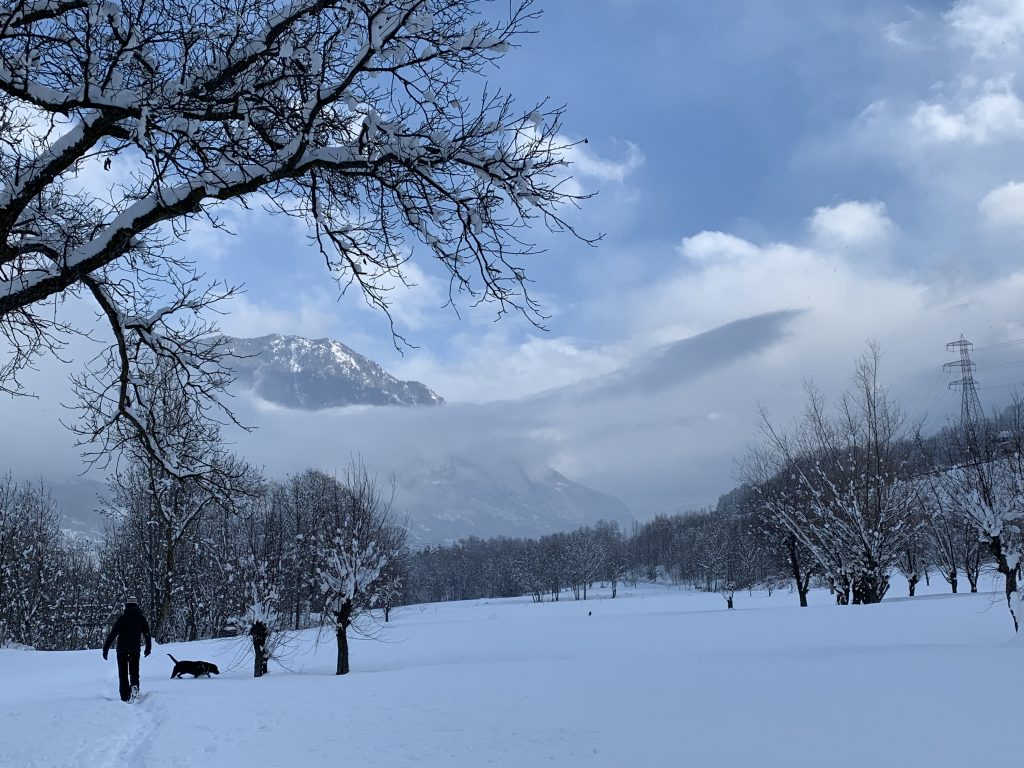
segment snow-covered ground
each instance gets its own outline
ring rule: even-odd
[[[1006,605],[994,594],[951,596],[935,580],[926,594],[907,600],[899,583],[883,605],[841,608],[829,604],[828,592],[812,593],[812,607],[800,610],[790,593],[737,595],[737,609],[726,611],[721,596],[643,585],[617,598],[538,604],[522,599],[414,606],[397,612],[381,640],[354,640],[351,675],[334,677],[334,643],[315,648],[315,633],[302,633],[288,671],[271,666],[271,675],[253,680],[249,660],[239,663],[237,640],[159,646],[142,664],[143,701],[127,706],[117,698],[115,661],[103,662],[99,651],[56,653],[0,649],[0,767],[70,766],[115,768],[329,766],[816,766],[954,766],[1014,764],[1020,759],[1021,693],[1024,689],[1024,645],[1014,640]],[[224,674],[212,679],[170,680],[168,651],[180,659],[205,659],[220,664]]]

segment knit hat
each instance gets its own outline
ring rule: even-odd
[[[125,601],[125,605],[137,605],[138,601],[137,597],[133,596],[128,596]]]

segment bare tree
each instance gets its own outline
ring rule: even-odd
[[[384,495],[376,480],[369,475],[364,465],[358,461],[348,467],[342,480],[334,484],[327,517],[323,523],[317,542],[318,573],[320,589],[325,599],[325,618],[335,631],[337,646],[336,674],[342,675],[350,672],[348,631],[363,610],[372,606],[381,578],[391,561],[398,555],[405,543],[405,531],[390,521],[391,498]]]
[[[908,456],[912,433],[906,417],[878,381],[881,350],[873,343],[855,366],[852,389],[841,397],[837,417],[828,416],[822,396],[808,384],[806,413],[797,431],[790,436],[775,428],[763,412],[762,425],[768,449],[778,471],[791,479],[784,490],[768,501],[788,530],[810,550],[836,590],[840,603],[852,592],[853,603],[873,603],[881,600],[888,588],[888,573],[896,564],[905,541],[917,530],[913,514],[916,487],[908,478]]]
[[[258,492],[260,477],[250,466],[227,451],[221,442],[218,424],[207,420],[190,418],[187,409],[181,409],[182,393],[162,375],[140,383],[138,389],[152,406],[147,412],[148,431],[161,434],[168,451],[160,460],[134,442],[126,442],[127,462],[109,481],[111,495],[106,510],[129,557],[137,562],[135,570],[145,586],[143,600],[148,610],[154,636],[162,639],[196,639],[196,616],[183,618],[192,631],[183,631],[182,622],[173,619],[174,608],[187,607],[184,575],[188,569],[190,555],[194,563],[205,555],[197,549],[197,535],[205,518],[216,510],[229,514],[245,499]],[[205,466],[204,476],[183,478],[166,470],[168,461]]]
[[[935,489],[934,478],[929,478],[928,488],[919,495],[925,507],[924,519],[926,532],[930,543],[930,550],[934,563],[954,594],[958,592],[958,574],[962,566],[961,559],[962,553],[961,540],[965,526],[962,517],[941,507],[942,494]],[[977,539],[972,526],[968,525],[966,530]]]
[[[1024,422],[1024,402],[1016,397],[1001,422],[960,423],[955,430],[951,445],[952,454],[949,468],[940,473],[936,484],[938,505],[946,512],[959,515],[973,530],[978,539],[986,545],[998,572],[1004,579],[1004,591],[1015,630],[1019,631],[1024,615],[1022,604],[1020,573],[1024,544],[1021,533],[1021,522],[1024,518]]]
[[[60,600],[61,554],[62,538],[58,523],[59,516],[55,501],[42,484],[16,484],[9,474],[0,477],[0,643],[9,642],[46,648],[59,619],[55,603]]]
[[[519,110],[511,97],[488,88],[483,81],[493,65],[530,30],[539,15],[531,0],[516,0],[502,13],[486,13],[478,0],[158,0],[118,4],[103,0],[10,0],[0,10],[0,331],[10,344],[12,356],[0,362],[0,390],[22,392],[19,373],[42,355],[56,353],[77,328],[60,309],[67,298],[83,296],[94,302],[113,342],[76,382],[85,413],[76,429],[95,459],[105,457],[131,433],[165,474],[201,482],[208,468],[202,456],[178,454],[157,430],[143,383],[154,370],[168,367],[188,418],[234,418],[218,394],[232,379],[210,317],[236,289],[204,277],[200,268],[174,247],[199,220],[221,226],[222,205],[258,205],[308,222],[310,240],[341,290],[352,286],[371,304],[388,313],[391,288],[405,283],[414,242],[450,277],[450,296],[494,303],[498,315],[517,310],[539,324],[543,319],[520,261],[534,250],[526,231],[535,224],[576,235],[564,212],[582,198],[564,185],[567,143],[561,131],[562,108],[539,103]]]
[[[224,552],[223,562],[225,595],[220,596],[222,601],[228,601],[236,613],[228,619],[228,625],[252,643],[254,677],[260,677],[267,672],[269,659],[276,656],[290,617],[283,595],[284,571],[289,558],[291,543],[288,538],[285,510],[274,502],[280,497],[269,487],[240,515],[226,519],[225,534],[217,548]]]
[[[769,548],[785,557],[786,570],[792,579],[801,607],[808,607],[807,597],[811,580],[816,570],[814,557],[801,538],[794,533],[790,522],[798,518],[800,508],[788,509],[786,505],[801,505],[805,503],[791,486],[792,476],[786,473],[785,454],[778,451],[778,447],[765,447],[750,450],[739,466],[739,473],[753,493],[754,500],[752,516],[760,536]]]
[[[595,524],[594,531],[600,542],[604,555],[602,563],[601,579],[609,582],[611,590],[611,599],[616,598],[619,584],[625,577],[629,564],[625,538],[622,533],[617,522],[600,520]]]
[[[588,587],[597,579],[604,568],[605,554],[601,539],[595,534],[594,530],[588,527],[581,527],[569,535],[566,544],[566,570],[575,599],[587,599]]]
[[[915,596],[916,586],[922,578],[927,565],[926,556],[926,540],[924,531],[920,529],[906,539],[903,545],[896,564],[898,569],[907,581],[909,597]]]

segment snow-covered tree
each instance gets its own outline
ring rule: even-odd
[[[949,468],[940,473],[936,482],[938,506],[946,513],[957,515],[970,526],[977,537],[987,548],[997,571],[1004,578],[1004,591],[1015,630],[1019,631],[1024,618],[1021,572],[1022,558],[1024,554],[1024,403],[1016,398],[1002,420],[974,423],[960,423],[954,433],[953,450]]]
[[[319,522],[329,514],[329,501],[334,495],[335,478],[319,470],[307,470],[282,482],[271,485],[272,503],[279,512],[288,542],[287,555],[280,587],[283,606],[290,616],[289,625],[295,630],[310,626],[310,613],[313,603],[319,596],[319,584],[317,574],[316,541]]]
[[[342,480],[334,483],[316,542],[316,557],[319,586],[325,602],[324,618],[334,629],[337,642],[336,674],[342,675],[350,672],[348,631],[363,610],[372,606],[382,576],[390,563],[400,552],[405,543],[405,530],[390,521],[391,498],[385,496],[376,479],[371,477],[362,462],[355,462],[348,467]]]
[[[259,490],[260,477],[252,467],[226,450],[221,441],[218,425],[208,420],[190,418],[187,409],[181,408],[182,394],[169,379],[174,373],[162,366],[163,376],[151,377],[137,388],[152,406],[147,412],[147,433],[160,434],[181,461],[206,467],[202,478],[176,476],[168,471],[165,462],[133,443],[125,443],[126,460],[109,480],[110,494],[106,511],[116,531],[111,541],[125,550],[116,557],[127,558],[136,583],[125,585],[129,592],[140,592],[154,635],[160,639],[194,639],[198,636],[201,606],[211,605],[216,593],[204,579],[206,553],[202,524],[214,513],[230,514]]]
[[[594,530],[604,554],[600,576],[602,580],[609,582],[611,589],[611,598],[616,598],[619,583],[624,579],[629,565],[625,538],[622,533],[617,522],[601,520],[595,524]]]
[[[42,484],[18,484],[8,475],[0,476],[0,643],[9,642],[47,648],[55,632],[60,633],[60,622],[62,541],[56,503]]]
[[[391,558],[382,571],[378,585],[374,592],[374,600],[373,607],[381,609],[385,623],[389,622],[392,610],[398,605],[405,591],[408,581],[407,565],[406,561],[407,555],[406,551],[401,551]]]
[[[792,473],[787,471],[786,462],[778,460],[786,455],[776,444],[750,450],[740,465],[740,473],[750,491],[749,509],[755,529],[769,551],[775,553],[777,564],[772,567],[773,579],[781,579],[783,572],[791,578],[801,607],[808,607],[807,597],[812,577],[820,569],[814,557],[801,538],[795,534],[788,520],[794,519],[804,504],[792,481]],[[784,561],[785,568],[778,562],[780,558]],[[785,441],[782,447],[789,448]]]
[[[449,277],[453,300],[460,294],[542,321],[521,262],[533,251],[527,231],[534,224],[573,233],[564,211],[581,199],[565,181],[566,149],[559,108],[537,103],[522,107],[486,83],[497,61],[529,32],[539,15],[531,0],[517,0],[499,11],[478,0],[9,0],[0,9],[0,330],[12,353],[0,362],[0,391],[20,392],[19,373],[42,355],[56,352],[78,327],[61,305],[72,296],[93,301],[109,329],[111,347],[77,381],[84,412],[77,432],[97,457],[106,455],[130,434],[169,477],[202,481],[208,468],[202,455],[180,454],[153,426],[143,382],[152,371],[168,366],[188,418],[232,417],[219,393],[232,378],[209,316],[236,288],[208,279],[176,244],[201,220],[219,227],[223,205],[256,205],[306,221],[311,244],[342,291],[351,285],[371,304],[388,313],[392,289],[406,282],[414,245]]]
[[[566,543],[566,565],[570,586],[576,600],[586,600],[589,585],[599,578],[605,567],[605,551],[601,540],[590,527],[583,527],[570,534]]]
[[[224,553],[220,559],[224,592],[221,599],[236,611],[227,621],[228,626],[251,642],[254,664],[254,677],[260,677],[267,672],[269,658],[278,657],[278,649],[290,619],[288,607],[283,598],[283,586],[292,543],[288,536],[284,509],[274,501],[279,497],[272,486],[258,497],[240,514],[227,519],[223,537],[217,548]]]
[[[924,576],[927,565],[927,543],[926,534],[921,525],[917,531],[906,539],[900,552],[896,565],[898,569],[907,581],[909,597],[914,597],[916,590],[916,586]]]
[[[855,365],[854,386],[841,397],[836,417],[827,414],[823,398],[811,385],[807,386],[807,408],[794,434],[786,434],[773,426],[765,413],[762,420],[767,453],[784,485],[766,499],[774,514],[811,553],[835,589],[840,602],[866,603],[879,602],[888,588],[890,570],[896,566],[906,541],[918,529],[914,513],[917,486],[908,478],[912,431],[904,413],[893,401],[878,380],[881,351],[874,343]]]

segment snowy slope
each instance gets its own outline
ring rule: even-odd
[[[531,472],[519,462],[483,456],[469,458],[451,455],[443,462],[417,462],[403,469],[398,475],[395,510],[408,521],[413,541],[422,544],[445,542],[466,537],[520,536],[533,537],[560,531],[568,531],[603,520],[619,521],[627,531],[633,515],[619,498],[599,492],[575,482],[548,466],[535,467]]]
[[[1013,765],[1019,758],[1019,693],[1024,683],[1024,647],[1014,644],[1005,606],[990,594],[894,599],[877,606],[839,608],[828,604],[828,593],[812,593],[812,608],[798,609],[792,594],[737,596],[737,610],[728,613],[720,596],[641,586],[621,599],[533,604],[523,599],[406,607],[379,640],[355,640],[352,675],[333,677],[333,646],[312,650],[313,633],[303,634],[289,672],[273,666],[270,676],[255,681],[244,662],[234,667],[236,641],[212,641],[168,647],[176,657],[215,660],[225,671],[218,679],[168,680],[171,664],[160,647],[142,666],[144,700],[133,707],[117,701],[114,661],[103,662],[98,651],[58,653],[0,650],[0,766],[103,766],[118,768],[328,766],[700,766],[926,766]]]

